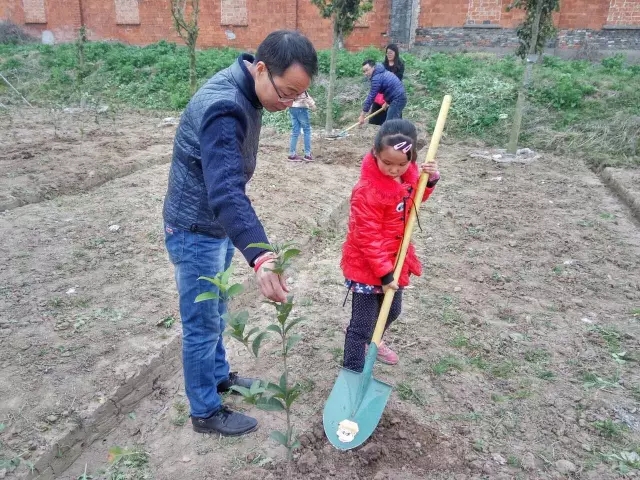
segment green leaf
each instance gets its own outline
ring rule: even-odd
[[[227,297],[231,298],[243,292],[244,288],[242,284],[232,284],[228,289],[226,293]]]
[[[228,324],[233,325],[240,325],[245,326],[249,318],[249,313],[246,311],[240,311],[229,315],[227,322]]]
[[[274,332],[281,336],[282,334],[282,330],[280,326],[275,324],[274,324],[267,326],[266,330]]]
[[[247,346],[248,342],[240,335],[239,335],[232,331],[227,334],[244,345]]]
[[[284,397],[286,394],[286,390],[280,387],[280,385],[270,382],[267,385],[267,390],[268,390],[277,394]]]
[[[274,250],[272,245],[265,243],[251,243],[245,248],[256,248],[268,250],[273,252]]]
[[[218,277],[217,276],[215,277],[202,276],[198,277],[198,280],[204,280],[209,282],[213,284],[218,287],[220,287],[220,281]]]
[[[6,429],[6,425],[4,423],[0,423],[0,433],[1,433]]]
[[[262,387],[262,382],[259,380],[255,380],[252,384],[249,390],[253,396],[264,392],[266,388]]]
[[[301,447],[301,445],[298,439],[296,439],[292,444],[290,448],[292,449],[296,449]]]
[[[301,336],[297,334],[292,334],[288,339],[287,344],[285,350],[285,352],[287,355],[290,351],[302,338]]]
[[[279,386],[282,392],[285,393],[286,393],[287,387],[287,372],[284,372],[281,376],[279,382]]]
[[[277,442],[282,445],[286,447],[288,446],[287,438],[286,435],[279,431],[273,431],[270,433],[270,437]]]
[[[286,325],[285,330],[284,329],[285,334],[293,327],[305,319],[302,316],[291,321]]]
[[[221,275],[221,283],[225,288],[229,288],[228,287],[229,280],[233,270],[233,266],[230,266],[229,268],[224,271]]]
[[[135,420],[136,419],[136,415],[135,412],[130,412],[128,415],[128,416],[131,420]]]
[[[216,293],[212,292],[206,292],[199,294],[196,298],[194,303],[196,303],[208,300],[218,299],[219,297]]]
[[[284,411],[285,409],[284,405],[279,399],[272,397],[266,398],[261,398],[256,405],[256,406],[262,410],[269,411]]]
[[[293,388],[289,390],[288,390],[286,395],[285,404],[288,409],[294,403],[301,393],[301,391],[297,388]]]
[[[239,393],[244,397],[251,397],[252,395],[251,391],[248,388],[236,385],[234,385],[229,388]]]
[[[296,249],[288,249],[288,250],[284,252],[282,256],[284,261],[286,262],[292,258],[300,254],[301,252],[300,250]]]
[[[258,327],[253,327],[245,334],[245,338],[248,340],[249,340],[251,336],[255,334],[256,332],[260,330],[260,328]]]
[[[261,342],[268,334],[268,332],[262,332],[255,336],[253,340],[252,345],[252,350],[255,357],[257,358]]]

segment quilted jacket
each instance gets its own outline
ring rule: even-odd
[[[266,234],[245,192],[246,183],[250,180],[255,170],[261,124],[262,107],[256,95],[254,82],[243,61],[253,62],[253,56],[244,53],[228,68],[217,73],[196,92],[184,111],[175,137],[173,154],[163,212],[164,221],[169,226],[219,238],[229,237],[250,263],[260,252],[245,248],[250,243],[267,242]]]
[[[352,192],[347,236],[342,251],[341,268],[346,279],[370,285],[383,285],[382,278],[393,273],[396,257],[403,237],[406,216],[413,204],[413,197],[419,178],[419,170],[417,164],[413,162],[399,183],[392,178],[383,174],[379,169],[373,154],[368,153],[363,160],[360,178]],[[421,276],[422,266],[416,255],[414,246],[410,244],[398,283],[401,286],[408,286],[410,274]],[[425,189],[423,201],[427,199],[434,190],[435,186]]]
[[[370,91],[363,105],[362,110],[368,113],[376,96],[380,93],[382,93],[386,102],[390,104],[394,101],[406,96],[405,90],[402,81],[393,73],[385,69],[384,65],[380,63],[376,63],[373,74],[371,78],[371,84]]]

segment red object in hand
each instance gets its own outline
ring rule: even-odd
[[[374,101],[376,104],[383,105],[386,101],[383,94],[382,93],[378,93],[374,99]]]

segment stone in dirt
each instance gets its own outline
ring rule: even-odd
[[[523,457],[521,461],[522,468],[527,471],[535,470],[536,466],[535,459],[534,455],[530,452],[526,452],[523,456]]]
[[[316,455],[312,452],[308,451],[301,456],[298,461],[298,468],[301,473],[308,473],[312,471],[315,466],[318,462]]]
[[[498,454],[494,454],[492,457],[493,460],[500,465],[504,465],[506,464],[506,460],[502,455]]]
[[[575,465],[571,462],[567,460],[560,460],[555,463],[556,468],[558,472],[564,475],[576,472],[577,469]]]

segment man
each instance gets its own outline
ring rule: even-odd
[[[370,91],[364,102],[362,111],[359,118],[359,123],[363,124],[366,116],[370,110],[374,100],[379,93],[382,93],[386,102],[381,108],[387,110],[386,120],[402,118],[402,112],[407,102],[405,90],[402,81],[393,73],[386,70],[383,64],[379,63],[376,64],[373,60],[366,60],[362,66],[363,74],[370,79],[371,84]]]
[[[271,271],[274,267],[273,254],[260,248],[248,247],[251,243],[269,243],[264,229],[245,193],[245,187],[255,169],[263,108],[271,112],[284,110],[300,95],[304,94],[317,70],[317,54],[311,42],[297,31],[274,31],[258,47],[255,58],[248,54],[240,55],[236,62],[207,81],[193,97],[184,111],[175,137],[173,155],[163,212],[166,246],[170,260],[174,265],[183,331],[183,369],[193,428],[197,432],[227,435],[242,435],[257,429],[257,420],[223,406],[220,395],[235,385],[249,387],[254,380],[241,377],[230,371],[223,342],[225,302],[216,300],[194,303],[196,295],[212,289],[209,282],[198,280],[200,276],[213,277],[229,267],[236,247],[256,272],[257,283],[262,294],[275,302],[286,301],[287,286],[284,280]]]

